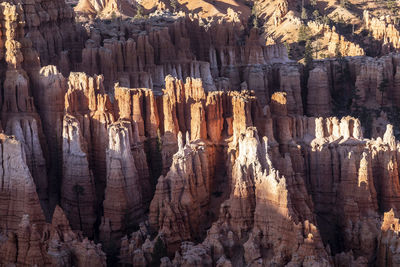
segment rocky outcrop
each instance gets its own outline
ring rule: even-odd
[[[132,146],[132,152],[139,177],[139,183],[141,186],[141,190],[144,206],[148,207],[153,196],[152,178],[157,172],[157,167],[160,162],[156,162],[159,151],[157,143],[160,136],[159,123],[159,115],[158,113],[156,99],[152,91],[148,89],[133,89],[122,87],[115,85],[115,109],[118,114],[120,119],[130,121],[131,130],[137,135],[136,145]],[[153,159],[153,160],[148,163],[145,152],[145,148]]]
[[[14,138],[1,134],[2,165],[1,188],[1,222],[1,228],[5,230],[15,231],[18,230],[18,225],[25,214],[29,216],[31,221],[41,228],[45,222],[45,218],[39,202],[38,194],[36,192],[36,187],[33,179],[27,164],[25,150],[23,144]]]
[[[141,218],[144,214],[141,186],[141,181],[136,167],[136,163],[132,153],[131,149],[138,141],[138,133],[137,126],[133,132],[130,122],[119,121],[109,126],[108,133],[108,138],[109,142],[107,150],[107,182],[105,192],[105,198],[103,203],[104,213],[102,220],[102,224],[100,227],[101,237],[104,242],[113,242],[121,238],[123,234],[130,229],[134,228],[134,224],[138,224]]]
[[[393,51],[398,51],[400,48],[400,33],[398,28],[390,15],[385,16],[381,16],[380,18],[375,17],[366,9],[363,14],[363,19],[366,27],[371,33],[373,38],[377,40],[381,41],[381,47],[379,47],[382,53]]]
[[[48,168],[48,184],[49,190],[48,190],[50,201],[53,202],[59,195],[59,190],[57,189],[60,184],[62,173],[60,170],[62,169],[61,164],[62,160],[61,156],[62,152],[62,129],[64,110],[64,96],[67,89],[67,82],[63,75],[58,70],[56,66],[52,65],[41,68],[38,74],[32,78],[34,86],[32,91],[36,106],[42,122],[43,130],[47,143],[48,150],[48,154],[46,161]]]
[[[62,64],[61,54],[64,53],[68,62],[77,60],[77,52],[82,48],[82,40],[85,35],[83,29],[73,23],[74,19],[74,15],[71,8],[63,0],[50,1],[45,0],[34,2],[26,2],[11,1],[2,3],[1,12],[5,16],[1,19],[5,21],[6,29],[13,29],[6,38],[8,43],[22,48],[22,52],[17,58],[22,62],[25,69],[29,72],[38,70],[41,64],[44,66],[50,64]],[[65,69],[69,71],[69,67],[64,65]],[[7,57],[10,59],[14,57]]]
[[[355,29],[354,37],[345,38],[334,28],[318,24],[309,24],[310,30],[331,44],[322,48],[338,59],[316,60],[304,67],[288,59],[286,47],[271,40],[276,35],[268,28],[272,19],[276,28],[291,23],[300,26],[300,21],[291,9],[295,3],[284,1],[274,3],[260,2],[262,12],[251,19],[267,20],[267,27],[249,27],[240,14],[221,6],[228,14],[214,19],[204,18],[197,11],[190,15],[158,11],[145,19],[108,19],[123,12],[137,13],[127,1],[81,1],[77,8],[94,15],[86,18],[76,16],[63,0],[2,1],[0,8],[0,87],[1,127],[4,131],[0,139],[1,160],[0,221],[0,261],[6,265],[70,266],[105,265],[105,255],[100,247],[86,238],[102,241],[111,266],[120,257],[122,263],[137,266],[190,266],[301,265],[333,266],[397,265],[397,220],[395,216],[400,206],[399,147],[395,137],[398,125],[387,125],[396,119],[396,107],[400,105],[400,56],[392,54],[379,58],[339,56],[364,54],[364,50],[354,43],[360,29]],[[382,40],[385,44],[381,50],[395,51],[396,27],[383,27],[366,17],[366,25],[372,32],[371,50]],[[358,114],[360,119],[351,117],[335,118],[331,114]],[[159,9],[171,7],[168,2]],[[105,19],[92,19],[95,14]],[[189,2],[188,9],[197,4]]]
[[[389,212],[384,213],[383,221],[381,227],[381,231],[382,231],[378,247],[378,260],[377,264],[381,265],[390,266],[396,266],[398,263],[398,252],[394,248],[398,247],[399,237],[398,233],[399,229],[399,219],[395,215],[395,213],[392,208]]]
[[[81,127],[80,131],[85,140],[87,146],[89,165],[95,178],[97,200],[99,201],[98,205],[101,205],[101,200],[103,199],[106,180],[106,150],[108,143],[108,135],[107,128],[114,120],[114,112],[108,95],[105,94],[102,76],[97,76],[91,77],[83,73],[71,73],[68,82],[68,90],[65,96],[65,114],[75,117]],[[73,166],[69,165],[64,168],[73,168]]]
[[[159,120],[156,100],[153,91],[149,89],[134,89],[123,87],[116,85],[114,91],[116,102],[116,106],[119,114],[119,118],[134,122],[137,124],[139,132],[139,136],[142,140],[146,138],[156,138],[159,125]]]
[[[163,235],[170,251],[175,251],[179,246],[182,241],[199,238],[204,230],[208,222],[208,217],[201,214],[205,214],[210,203],[210,186],[212,182],[209,172],[207,151],[203,142],[198,139],[192,142],[187,138],[185,146],[181,132],[178,135],[178,151],[173,157],[173,161],[169,171],[165,177],[161,176],[158,180],[157,187],[150,207],[149,218],[150,226]]]
[[[271,114],[274,127],[278,127],[277,131],[266,131],[273,141],[266,137],[260,142],[254,128],[245,129],[237,127],[236,142],[231,143],[231,151],[237,153],[229,153],[228,168],[231,182],[229,199],[222,204],[218,219],[211,228],[202,244],[181,243],[181,254],[176,254],[174,263],[190,262],[205,265],[218,262],[228,262],[233,265],[237,264],[268,261],[280,264],[292,262],[299,264],[306,262],[329,266],[333,263],[328,255],[331,251],[335,254],[343,250],[351,251],[347,254],[336,254],[335,264],[364,264],[372,261],[381,230],[376,227],[379,220],[379,210],[397,206],[397,182],[390,177],[396,176],[390,172],[379,173],[385,168],[377,166],[391,166],[396,169],[397,164],[393,156],[391,163],[380,157],[375,146],[386,147],[383,151],[397,150],[392,130],[390,126],[382,139],[367,141],[363,139],[360,123],[356,119],[348,117],[339,120],[335,118],[319,118],[291,117],[287,115],[286,98],[284,93],[276,93],[271,98]],[[189,237],[181,236],[186,233],[184,223],[167,223],[168,227],[163,229],[168,250],[177,245],[170,246],[171,225],[182,225],[185,229],[178,230],[179,241]],[[163,221],[191,216],[173,209],[162,217]],[[162,176],[157,187],[156,200],[163,194],[172,192],[168,188]],[[339,228],[341,239],[336,239],[334,230]],[[199,199],[193,196],[177,201],[182,205],[185,199]],[[138,255],[144,252],[144,248],[136,247]],[[159,210],[162,202],[157,200],[155,207]],[[323,182],[319,177],[332,177]],[[304,147],[301,153],[296,143]],[[328,244],[332,250],[324,248],[324,244]],[[307,187],[313,192],[310,198]],[[337,220],[333,218],[346,218],[346,220]],[[171,172],[166,176],[171,179]],[[190,222],[189,218],[182,222]],[[242,123],[247,120],[239,119]],[[294,253],[297,257],[291,258]],[[179,152],[173,157],[178,157]]]
[[[121,239],[121,248],[120,253],[121,263],[126,264],[132,264],[136,266],[161,265],[165,262],[171,262],[167,256],[167,252],[165,244],[165,240],[163,234],[159,235],[152,240],[150,238],[150,234],[151,232],[149,228],[148,222],[147,221],[140,224],[138,231],[132,233],[130,236],[131,237],[125,236]]]
[[[303,114],[303,108],[301,92],[301,82],[299,70],[296,66],[292,66],[282,65],[279,70],[280,91],[286,93],[286,97],[288,102],[286,106],[290,114],[295,114],[299,115]]]
[[[125,0],[80,0],[76,7],[74,9],[76,12],[91,15],[101,14],[110,16],[112,14],[117,15],[133,16],[136,14],[135,9],[131,1]]]
[[[63,167],[63,176],[61,186],[61,205],[69,220],[73,229],[80,230],[84,232],[89,237],[93,237],[94,224],[96,220],[96,198],[95,183],[92,171],[90,170],[89,165],[87,145],[82,135],[79,122],[73,117],[66,115],[63,121],[63,159],[62,163]]]
[[[214,261],[218,260],[223,256],[222,251],[230,251],[227,257],[231,259],[233,265],[238,264],[243,260],[247,264],[267,262],[274,262],[278,264],[299,263],[306,261],[312,254],[314,263],[329,265],[329,259],[324,249],[316,227],[312,223],[313,219],[311,211],[312,207],[306,195],[300,196],[306,192],[304,181],[298,179],[295,175],[282,177],[277,170],[272,167],[272,162],[268,155],[267,137],[261,143],[254,128],[248,128],[239,138],[237,149],[239,153],[233,164],[232,173],[231,195],[229,199],[221,205],[220,217],[210,230],[204,243],[209,244],[214,248]],[[248,240],[243,244],[244,254],[240,258],[233,256],[238,252],[235,248],[241,241],[239,240]],[[284,255],[292,250],[297,251],[295,259]],[[296,217],[296,210],[306,211],[300,217]],[[271,249],[271,253],[264,252]],[[285,171],[290,174],[290,169]],[[224,250],[220,250],[221,244]]]
[[[106,258],[104,253],[101,251],[101,247],[86,239],[82,240],[81,237],[74,233],[71,229],[65,215],[58,205],[53,214],[52,224],[48,224],[44,230],[40,229],[37,225],[33,223],[30,216],[26,214],[21,218],[21,222],[17,225],[18,229],[14,232],[8,232],[8,236],[0,242],[3,253],[0,254],[0,259],[3,264],[29,265],[52,266],[67,266],[71,265],[80,266],[85,266],[89,264],[94,264],[100,266],[106,266],[105,262]]]
[[[326,69],[320,67],[316,67],[310,71],[308,81],[307,104],[307,114],[314,116],[328,116],[331,112],[331,103],[329,87],[328,79],[328,75]]]
[[[46,168],[44,138],[42,131],[40,118],[35,108],[31,94],[30,89],[29,79],[25,71],[19,68],[17,69],[9,69],[6,73],[5,81],[3,85],[4,95],[2,110],[2,123],[6,134],[15,135],[24,147],[27,164],[35,181],[40,200],[46,201],[48,197],[48,182]]]
[[[326,24],[319,22],[311,21],[307,23],[308,28],[312,33],[313,36],[321,35],[324,37],[316,41],[317,49],[321,51],[326,47],[327,52],[327,56],[335,57],[339,55],[346,56],[361,56],[365,55],[364,49],[359,46],[356,42],[347,40],[345,36],[339,34],[337,31],[335,26],[332,27]]]

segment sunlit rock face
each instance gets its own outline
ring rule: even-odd
[[[0,202],[0,266],[103,266],[121,264],[142,266],[399,266],[398,245],[400,195],[398,125],[395,114],[400,104],[400,56],[393,53],[379,58],[361,57],[319,60],[303,66],[289,59],[285,46],[277,44],[269,45],[261,29],[250,28],[240,11],[242,2],[222,16],[204,20],[203,14],[167,13],[170,3],[159,3],[159,10],[144,19],[117,19],[121,16],[133,16],[141,11],[129,1],[80,1],[75,13],[64,1],[1,1],[0,6]],[[396,29],[388,19],[384,21],[365,13],[364,20],[373,37],[386,43],[379,49],[393,51],[396,47]],[[325,29],[324,38],[339,41],[338,52],[360,55],[365,52],[335,31],[312,23],[311,31]],[[273,19],[276,24],[285,24],[286,15],[293,16],[289,2],[281,1]]]
[[[93,228],[96,218],[95,209],[96,205],[95,186],[93,174],[89,167],[87,146],[81,132],[79,123],[74,117],[66,115],[63,122],[63,166],[65,166],[63,170],[63,179],[61,185],[61,205],[70,221],[72,228],[81,230],[91,238],[93,235]],[[73,168],[68,166],[74,166]]]

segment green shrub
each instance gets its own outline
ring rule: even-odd
[[[309,41],[311,37],[310,35],[310,31],[309,27],[303,24],[302,24],[298,32],[298,41],[299,43]]]

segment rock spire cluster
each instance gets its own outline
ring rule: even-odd
[[[145,19],[128,19],[75,21],[76,13],[62,0],[0,1],[0,266],[105,266],[115,264],[145,266],[397,266],[398,262],[400,192],[400,145],[396,138],[399,126],[395,114],[400,105],[400,55],[393,53],[376,58],[364,56],[319,60],[305,67],[290,59],[284,45],[266,45],[259,28],[248,29],[239,15],[232,10],[225,16],[210,20],[197,15],[173,14],[159,10]],[[75,11],[106,14],[119,11],[137,11],[130,1],[96,1],[79,1]],[[365,13],[364,18],[376,39],[383,39],[395,49],[395,29],[382,31],[378,20]],[[278,25],[290,11],[291,3],[281,1],[274,17]],[[336,36],[334,29],[324,34],[341,40],[341,50],[354,50],[361,56],[364,52]]]

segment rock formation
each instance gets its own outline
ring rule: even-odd
[[[36,192],[36,187],[27,164],[25,150],[21,142],[12,137],[2,134],[1,137],[2,162],[1,195],[1,214],[1,228],[5,230],[15,231],[18,230],[18,225],[25,214],[39,227],[42,227],[45,222],[45,218],[39,202],[38,194]]]
[[[76,12],[85,14],[94,15],[97,13],[101,13],[104,15],[109,15],[114,14],[114,16],[121,14],[129,16],[133,16],[136,14],[135,9],[131,1],[127,0],[80,0],[78,4],[74,9]]]
[[[400,47],[400,43],[399,40],[400,34],[399,30],[396,26],[395,22],[392,20],[391,16],[382,16],[379,18],[375,17],[371,14],[370,14],[368,10],[364,10],[363,19],[367,29],[371,32],[373,38],[382,42],[381,46],[379,49],[385,52],[393,51],[398,51]]]
[[[53,216],[52,223],[47,225],[44,230],[40,230],[36,224],[32,223],[30,216],[26,214],[21,218],[21,222],[17,226],[18,228],[16,232],[9,232],[6,238],[0,243],[3,253],[0,254],[2,264],[15,264],[23,266],[26,265],[51,266],[85,266],[89,264],[94,264],[100,266],[106,266],[105,262],[106,260],[105,254],[101,250],[101,246],[96,246],[93,242],[86,239],[82,240],[78,235],[73,232],[69,226],[69,222],[59,206],[56,206]]]
[[[144,209],[142,205],[141,181],[145,185],[146,181],[142,181],[139,176],[131,150],[131,146],[134,146],[137,142],[138,135],[137,128],[133,132],[130,123],[121,121],[110,125],[108,131],[108,138],[109,142],[107,150],[107,180],[105,192],[105,198],[103,203],[104,213],[102,220],[102,224],[100,228],[103,241],[113,240],[120,238],[125,231],[132,227],[133,224],[138,223],[144,213]]]
[[[89,165],[87,145],[82,135],[79,122],[73,117],[66,115],[63,121],[63,145],[62,149],[63,153],[63,163],[64,168],[61,186],[61,205],[70,221],[72,228],[82,230],[88,237],[93,237],[93,230],[96,219],[96,215],[95,210],[96,206],[95,183],[92,171],[90,170]]]
[[[307,110],[307,113],[312,116],[326,116],[330,114],[331,110],[331,104],[327,72],[326,69],[320,68],[317,67],[310,71],[308,82]]]
[[[344,33],[342,20],[314,15],[324,21],[301,23],[294,1],[248,1],[248,7],[239,1],[209,2],[141,1],[140,6],[129,1],[80,1],[73,13],[69,1],[29,0],[0,2],[0,104],[1,110],[0,159],[0,266],[102,266],[120,264],[139,266],[298,266],[398,266],[398,214],[400,206],[399,163],[400,157],[398,109],[400,105],[400,56],[393,52],[398,50],[398,27],[391,17],[377,18],[375,11],[365,12],[363,25],[354,17],[352,33]],[[310,41],[314,48],[323,40],[317,59],[324,53],[336,58],[309,61],[303,66],[297,62],[296,53],[303,50],[288,43],[301,25],[314,34]],[[331,15],[332,8],[352,17],[352,13],[330,2],[323,14]],[[204,11],[196,10],[198,3],[204,4]],[[371,36],[359,37],[370,30]]]
[[[161,176],[158,180],[156,191],[150,207],[149,218],[150,226],[162,233],[170,251],[174,251],[179,244],[183,241],[198,238],[204,229],[204,225],[208,222],[208,217],[201,214],[205,214],[210,203],[210,185],[211,185],[206,148],[200,139],[191,142],[187,140],[185,146],[183,143],[182,133],[178,133],[178,151],[173,157],[173,161],[169,171],[165,177]]]
[[[114,121],[113,109],[112,109],[109,96],[104,93],[103,80],[103,76],[97,76],[91,77],[83,73],[71,73],[68,83],[68,90],[65,95],[65,114],[69,115],[75,118],[79,123],[80,130],[79,131],[81,136],[84,137],[87,148],[89,167],[96,178],[94,182],[96,187],[96,192],[98,203],[96,204],[101,205],[101,201],[104,196],[104,191],[106,180],[106,150],[108,142],[108,136],[107,129],[108,125]],[[68,164],[64,169],[69,168],[75,168]]]

